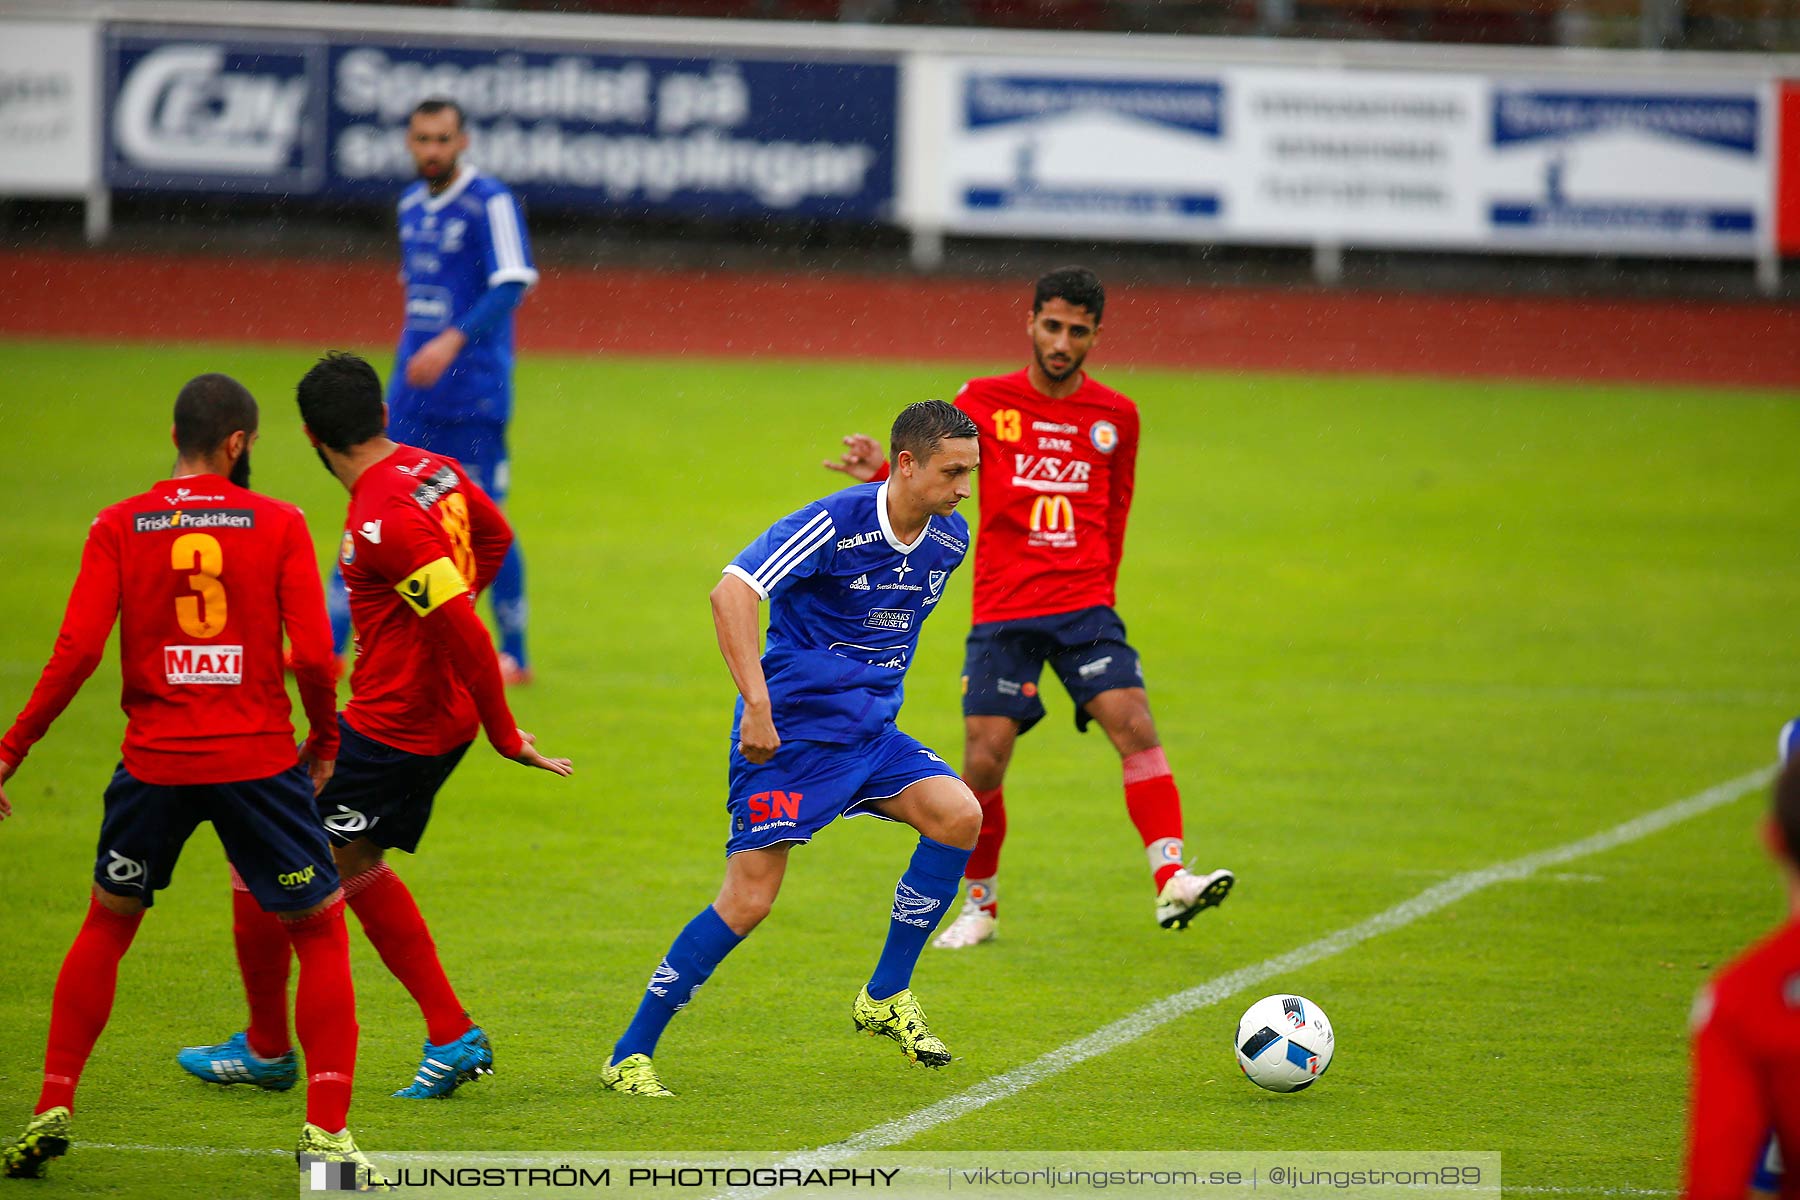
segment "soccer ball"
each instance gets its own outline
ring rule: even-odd
[[[1263,998],[1248,1008],[1238,1023],[1234,1045],[1240,1067],[1250,1081],[1267,1090],[1284,1093],[1306,1089],[1329,1068],[1334,1052],[1334,1036],[1330,1021],[1316,1004],[1302,997],[1278,994]]]

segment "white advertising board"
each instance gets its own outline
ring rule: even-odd
[[[97,88],[98,28],[94,23],[0,20],[0,193],[16,195],[79,195],[97,183]]]
[[[1137,62],[950,59],[931,64],[936,102],[914,108],[933,128],[912,160],[928,177],[914,214],[924,225],[953,232],[1149,240],[1756,256],[1772,245],[1773,117],[1768,83],[1751,80],[1709,88],[1670,82],[1538,85],[1457,72],[1182,66]]]

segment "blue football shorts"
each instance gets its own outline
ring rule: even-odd
[[[1046,715],[1038,683],[1044,663],[1049,662],[1074,702],[1076,729],[1084,733],[1092,718],[1084,706],[1096,696],[1112,689],[1145,687],[1139,655],[1126,640],[1126,627],[1111,606],[1097,606],[1058,615],[976,624],[968,635],[963,676],[963,709],[965,716],[1006,716],[1015,720],[1024,734]]]
[[[270,912],[301,911],[321,903],[340,887],[329,844],[315,814],[312,786],[306,770],[298,766],[260,780],[202,785],[155,785],[136,779],[120,763],[105,792],[103,817],[93,880],[103,891],[153,904],[155,892],[167,887],[182,848],[199,823],[210,820],[227,856],[260,906]]]
[[[891,727],[867,741],[849,745],[800,741],[783,742],[770,762],[752,765],[733,745],[730,756],[727,810],[731,818],[726,855],[786,843],[807,843],[822,828],[840,816],[874,815],[886,819],[873,805],[893,797],[920,780],[936,776],[958,777],[948,764],[918,740]]]
[[[505,424],[486,421],[440,422],[404,419],[391,421],[388,433],[395,441],[457,459],[477,486],[498,504],[504,505],[510,485],[510,466]]]
[[[339,715],[341,747],[333,775],[318,798],[316,819],[334,844],[343,845],[364,837],[379,847],[415,852],[431,816],[435,796],[464,756],[471,742],[440,755],[419,755],[395,748],[358,733]]]

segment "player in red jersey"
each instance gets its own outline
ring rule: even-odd
[[[997,866],[1007,822],[1002,783],[1018,737],[1046,715],[1037,684],[1047,661],[1072,697],[1078,731],[1097,721],[1122,757],[1126,808],[1146,847],[1156,896],[1155,919],[1164,928],[1185,928],[1195,914],[1224,900],[1235,879],[1229,870],[1196,874],[1184,869],[1180,795],[1154,725],[1140,663],[1113,605],[1135,481],[1140,422],[1134,402],[1087,376],[1083,364],[1099,336],[1106,295],[1098,278],[1085,268],[1067,267],[1039,278],[1027,323],[1034,356],[1024,371],[966,382],[954,402],[980,429],[982,471],[972,617],[964,670],[965,746],[962,775],[983,805],[983,832],[967,868],[964,912],[933,943],[940,948],[965,948],[993,938],[997,925]],[[859,433],[848,437],[842,460],[823,464],[865,481],[886,476],[880,444]]]
[[[347,900],[382,959],[418,1003],[428,1027],[423,1060],[414,1081],[395,1095],[410,1098],[445,1097],[462,1083],[491,1072],[493,1055],[486,1033],[471,1021],[444,974],[430,932],[409,890],[384,859],[386,849],[417,850],[436,795],[481,729],[501,755],[564,777],[571,773],[569,760],[546,758],[516,725],[507,703],[494,645],[474,609],[475,596],[494,577],[512,541],[505,518],[455,460],[396,443],[386,436],[381,384],[372,366],[351,354],[328,354],[297,385],[305,429],[322,461],[351,494],[338,560],[348,587],[357,647],[349,705],[339,719],[343,745],[334,776],[318,797],[318,816],[330,838]],[[186,1048],[177,1058],[184,1070],[220,1084],[262,1082],[234,1066],[246,1049],[258,1061],[285,1053],[287,956],[274,927],[239,909],[235,937],[250,1007],[250,1027],[219,1046]]]
[[[303,1169],[312,1158],[366,1165],[346,1127],[357,1041],[343,896],[325,836],[315,820],[314,794],[331,776],[338,749],[329,630],[310,537],[299,509],[247,490],[251,446],[259,423],[256,402],[238,382],[214,373],[189,381],[175,403],[173,436],[179,455],[173,478],[102,511],[92,524],[56,647],[24,711],[0,742],[0,787],[6,783],[98,665],[115,620],[121,625],[122,706],[128,717],[122,760],[107,788],[89,912],[61,968],[54,993],[43,1084],[33,1119],[22,1136],[0,1150],[5,1175],[35,1176],[66,1150],[76,1083],[111,1012],[120,964],[156,891],[167,886],[181,848],[198,823],[210,820],[274,935],[301,960],[296,1019],[308,1067],[307,1118],[298,1147]],[[283,631],[290,638],[311,735],[297,754],[282,670]],[[0,791],[0,819],[12,813]]]
[[[1688,1200],[1742,1200],[1755,1189],[1800,1199],[1800,1174],[1768,1170],[1771,1128],[1781,1161],[1800,1162],[1800,757],[1790,756],[1774,786],[1772,810],[1763,825],[1763,838],[1785,884],[1790,917],[1784,925],[1720,972],[1696,1000],[1693,1018],[1693,1073],[1684,1197]]]

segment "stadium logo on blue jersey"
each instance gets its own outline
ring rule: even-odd
[[[883,534],[878,530],[870,530],[853,536],[840,539],[835,546],[840,551],[851,549],[879,540]]]

